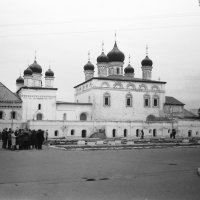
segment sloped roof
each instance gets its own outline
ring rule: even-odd
[[[19,96],[14,93],[11,91],[4,85],[0,82],[0,102],[13,103],[20,103],[22,102]]]
[[[166,84],[166,82],[153,80],[149,80],[140,78],[132,78],[120,75],[110,75],[112,76],[104,77],[94,77],[86,81],[81,83],[81,84],[74,86],[74,88],[76,88],[90,81],[95,79],[96,80],[105,80],[120,81],[135,82],[150,83],[155,83]]]
[[[86,103],[72,102],[68,102],[60,101],[56,101],[56,104],[62,104],[75,105],[92,105],[92,103]]]
[[[187,118],[193,118],[198,117],[198,116],[189,111],[185,109],[183,109],[184,117]]]
[[[178,105],[183,106],[186,104],[184,104],[175,98],[170,96],[166,96],[165,99],[165,105]]]

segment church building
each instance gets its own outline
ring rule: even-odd
[[[48,130],[50,137],[54,138],[58,137],[73,138],[86,138],[98,133],[103,133],[109,138],[139,138],[142,129],[144,133],[144,137],[170,137],[170,133],[175,129],[179,137],[200,137],[200,120],[197,116],[184,109],[184,104],[173,97],[165,96],[165,88],[166,82],[156,80],[152,80],[153,66],[153,61],[149,58],[147,50],[145,58],[141,62],[141,78],[135,77],[135,69],[131,66],[130,55],[128,66],[124,66],[125,54],[119,50],[116,40],[113,49],[106,55],[103,48],[101,53],[97,58],[97,65],[98,77],[94,76],[95,66],[90,62],[90,54],[87,62],[84,66],[85,81],[75,86],[74,102],[68,102],[58,101],[56,94],[58,89],[54,87],[54,72],[49,68],[45,73],[43,86],[42,68],[37,62],[36,57],[33,63],[25,69],[23,78],[20,76],[16,81],[16,85],[17,89],[16,93],[7,92],[7,99],[0,94],[0,122],[1,128],[6,127],[15,129],[19,128]],[[0,91],[9,91],[2,83]],[[13,119],[13,113],[18,114]],[[7,121],[5,116],[12,116],[7,118]]]

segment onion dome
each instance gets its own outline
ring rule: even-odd
[[[33,73],[40,73],[41,75],[42,71],[42,67],[37,63],[36,59],[35,59],[33,64],[30,65],[30,67]]]
[[[130,64],[129,62],[128,66],[124,69],[124,72],[125,74],[130,73],[134,73],[134,69]]]
[[[109,59],[110,62],[123,62],[125,58],[124,53],[122,52],[118,49],[116,41],[115,42],[113,49],[112,49],[107,55]]]
[[[31,76],[33,72],[32,71],[30,67],[29,67],[25,70],[24,71],[24,76],[29,75],[27,76]]]
[[[50,68],[45,72],[45,76],[48,77],[54,77],[54,73]]]
[[[141,65],[144,66],[152,66],[153,64],[152,60],[150,59],[149,58],[147,54],[145,58],[145,59],[142,60]]]
[[[21,76],[20,74],[20,77],[16,79],[16,83],[19,84],[24,84],[24,80]]]
[[[90,59],[86,65],[84,65],[84,70],[89,70],[93,71],[94,70],[94,66],[90,61]]]
[[[102,52],[100,56],[97,57],[97,62],[100,63],[105,63],[109,62],[109,59],[107,55],[106,56],[104,52]]]

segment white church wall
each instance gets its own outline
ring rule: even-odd
[[[67,120],[65,121],[72,120],[80,120],[80,115],[83,113],[85,113],[87,117],[87,120],[92,120],[92,105],[87,105],[75,103],[66,103],[62,104],[57,104],[56,107],[56,119],[59,120]],[[63,116],[65,115],[66,117]]]
[[[36,89],[22,89],[20,92],[20,96],[23,102],[22,105],[22,121],[24,122],[28,120],[32,120],[32,119],[36,120],[36,117],[38,113],[41,113],[42,114],[42,118],[46,120],[55,120],[56,118],[56,90],[50,90],[40,89],[34,88]],[[41,105],[39,110],[39,104]]]
[[[105,80],[107,81],[101,80],[92,80],[92,82],[86,84],[91,86],[92,88],[85,89],[87,87],[83,85],[76,89],[75,101],[80,102],[88,102],[88,98],[93,104],[93,114],[95,120],[103,120],[107,121],[112,120],[116,121],[137,120],[145,120],[147,116],[151,114],[157,116],[163,115],[163,105],[165,101],[165,92],[163,84],[147,84],[135,83],[131,85],[130,83],[124,82],[117,83],[113,81]],[[103,99],[105,93],[108,93],[110,96],[110,106],[104,106],[104,97]],[[132,106],[130,107],[126,106],[126,95],[132,94]],[[150,97],[150,107],[144,107],[144,97],[147,93]],[[159,96],[159,107],[153,107],[153,99],[154,95]],[[129,86],[133,86],[130,90]]]

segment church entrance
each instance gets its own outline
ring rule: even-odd
[[[86,138],[86,130],[82,130],[82,138]]]
[[[38,113],[36,117],[36,120],[42,120],[42,114],[40,113]]]

